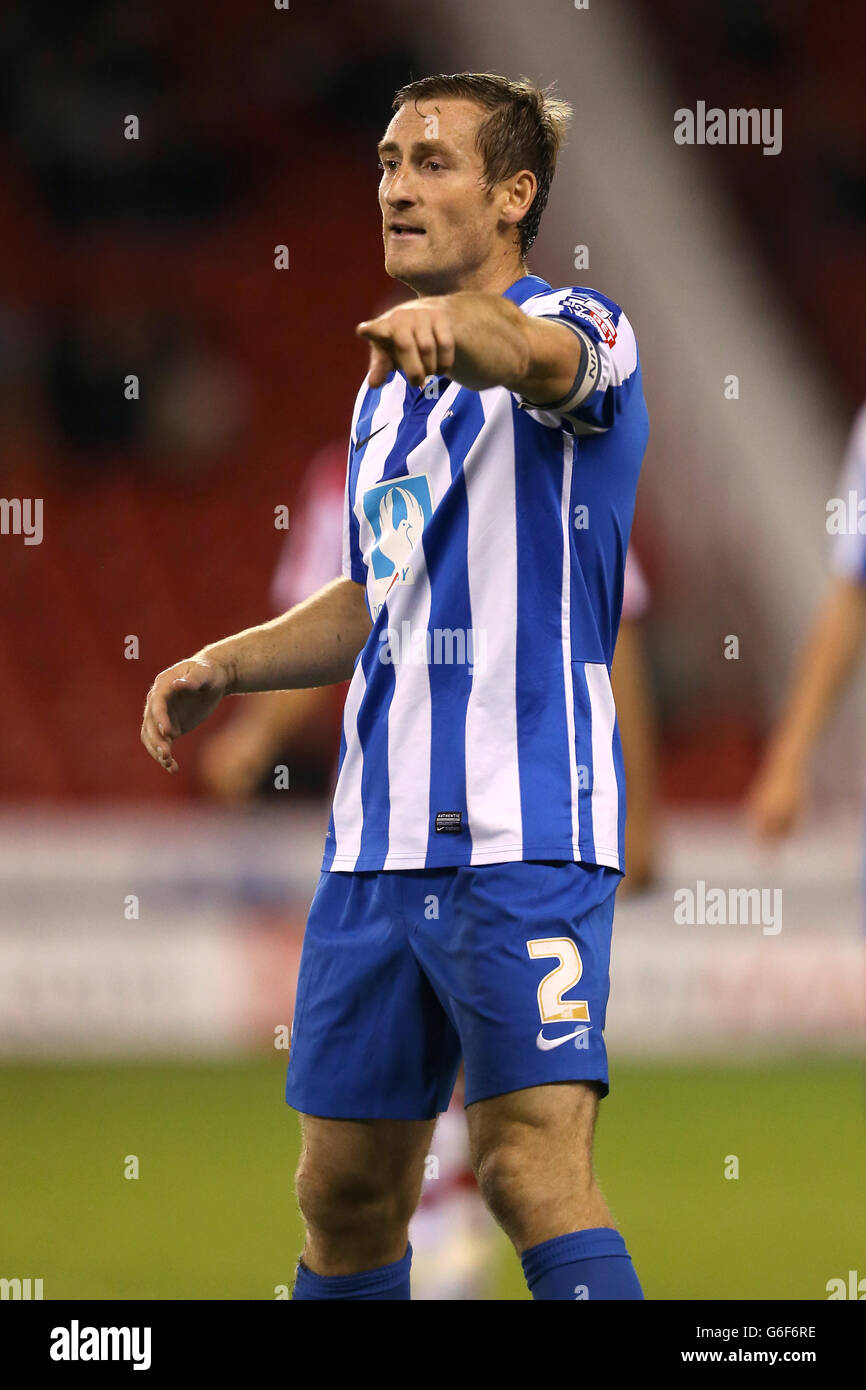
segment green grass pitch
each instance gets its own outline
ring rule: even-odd
[[[297,1121],[282,1099],[285,1054],[271,1060],[192,1064],[56,1065],[26,1064],[0,1066],[2,1209],[0,1216],[0,1277],[43,1278],[46,1299],[274,1299],[276,1285],[291,1284],[301,1234],[291,1183],[298,1144]],[[825,1299],[827,1279],[866,1272],[864,1079],[862,1066],[851,1059],[739,1066],[624,1064],[613,1067],[611,1096],[602,1105],[597,1141],[597,1168],[601,1184],[630,1248],[648,1299]],[[503,1238],[498,1278],[501,1299],[527,1298],[518,1262]],[[139,1179],[123,1178],[128,1154],[139,1159]],[[739,1159],[739,1179],[724,1178],[728,1155]]]

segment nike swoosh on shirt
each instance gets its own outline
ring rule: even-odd
[[[539,1050],[551,1050],[591,1030],[591,1025],[584,1028],[580,1028],[566,1035],[552,1040],[544,1037],[543,1030],[540,1030],[536,1040],[536,1045]]]
[[[385,428],[389,422],[388,421],[363,439],[354,443],[354,447],[357,449],[362,447],[366,443]]]

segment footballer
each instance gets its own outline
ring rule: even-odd
[[[307,1234],[294,1289],[295,1300],[409,1299],[411,1254],[408,1235],[436,1117],[448,1106],[462,1055],[472,1162],[484,1200],[517,1251],[535,1300],[637,1300],[643,1296],[627,1247],[593,1173],[592,1146],[598,1106],[610,1089],[604,1036],[615,893],[624,873],[625,774],[610,680],[636,487],[649,429],[635,335],[621,306],[595,289],[553,286],[527,269],[571,110],[566,103],[526,81],[473,73],[424,77],[400,89],[378,150],[385,270],[417,298],[357,325],[370,357],[350,425],[341,576],[281,617],[212,644],[157,676],[147,698],[141,736],[148,753],[170,774],[178,771],[174,744],[228,696],[351,681],[344,709],[339,771],[319,882],[306,924],[285,1096],[302,1120],[302,1151],[295,1183]]]

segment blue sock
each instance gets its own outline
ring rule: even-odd
[[[524,1251],[521,1260],[526,1281],[535,1300],[552,1301],[607,1300],[643,1300],[643,1293],[622,1235],[612,1228],[591,1228],[564,1235],[541,1243]]]
[[[296,1301],[306,1301],[332,1299],[345,1300],[410,1300],[410,1272],[412,1249],[410,1244],[403,1259],[385,1266],[355,1274],[336,1276],[319,1276],[299,1262],[292,1299]]]

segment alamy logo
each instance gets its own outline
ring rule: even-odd
[[[765,888],[707,888],[705,880],[697,880],[695,889],[683,888],[674,891],[674,920],[676,924],[699,925],[762,925],[763,935],[776,935],[782,930],[782,890]]]
[[[43,1291],[43,1279],[19,1278],[0,1278],[0,1300],[11,1300],[15,1301],[42,1300],[44,1296]]]
[[[754,108],[707,108],[705,101],[697,101],[695,110],[680,108],[674,112],[674,141],[680,145],[703,145],[746,144],[761,145],[764,155],[778,155],[782,148],[782,108]]]
[[[132,1361],[134,1370],[148,1370],[151,1365],[151,1345],[152,1329],[148,1327],[103,1327],[87,1326],[81,1327],[77,1319],[73,1319],[69,1327],[57,1326],[51,1330],[50,1358],[57,1361]]]
[[[417,628],[413,630],[409,619],[403,619],[399,628],[389,627],[379,633],[379,660],[386,665],[448,665],[465,666],[470,673],[484,669],[486,664],[486,633],[484,629]]]
[[[853,1269],[848,1271],[847,1285],[845,1279],[839,1277],[828,1280],[825,1286],[829,1301],[846,1299],[862,1301],[866,1300],[866,1277],[859,1277],[858,1271]]]
[[[0,535],[9,535],[24,536],[24,545],[40,545],[43,538],[43,499],[19,498],[0,498]]]
[[[847,499],[831,498],[826,505],[826,528],[829,535],[866,535],[866,496],[860,496],[856,490],[849,489]]]

